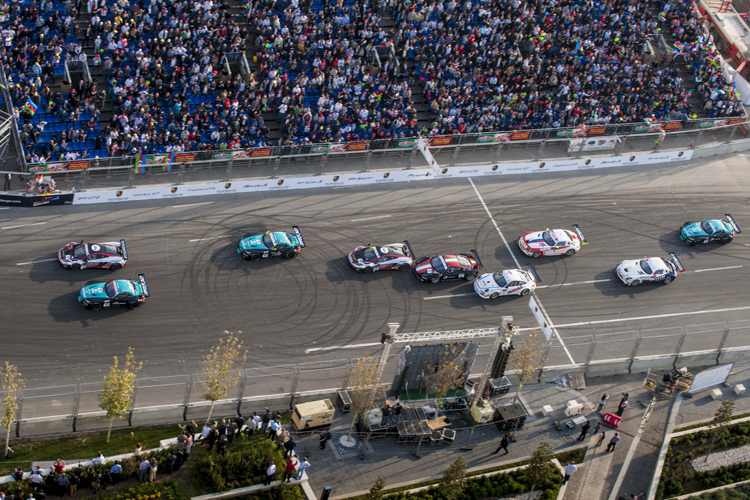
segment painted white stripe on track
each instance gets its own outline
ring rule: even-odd
[[[538,289],[555,287],[556,286],[570,286],[584,284],[589,284],[601,282],[606,282],[613,281],[610,279],[602,279],[598,280],[594,280],[579,282],[569,283],[565,283],[546,285],[537,286],[536,288]]]
[[[643,320],[648,319],[656,319],[683,316],[687,316],[714,313],[720,313],[745,310],[750,310],[750,306],[741,307],[710,310],[675,313],[670,313],[658,315],[622,318],[605,320],[599,320],[584,322],[573,323],[558,325],[556,326],[559,328],[591,325],[621,322]]]
[[[59,259],[55,258],[51,258],[53,259],[44,259],[35,261],[20,263],[15,264],[18,266],[32,264],[51,261],[56,261]]]
[[[32,226],[40,225],[44,225],[47,223],[45,222],[39,222],[41,223],[36,223],[26,224],[14,226],[0,227],[0,230],[5,230],[18,228]]]
[[[223,238],[238,237],[240,236],[228,235],[222,235],[224,236],[219,236],[203,238],[189,240],[189,242],[196,242],[200,241],[218,239]]]
[[[744,267],[742,265],[738,265],[736,266],[732,266],[717,268],[707,269],[695,270],[692,272],[698,273],[702,272],[719,271],[721,270],[736,269]]]
[[[372,220],[377,219],[388,218],[393,217],[390,215],[384,215],[380,216],[377,216],[365,218],[357,219],[353,219],[350,221],[354,222]]]
[[[171,207],[173,208],[180,208],[197,206],[211,204],[215,203],[215,201],[211,201],[207,202],[204,202],[188,204],[180,205],[175,205]]]

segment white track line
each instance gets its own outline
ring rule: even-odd
[[[443,296],[439,296],[427,297],[422,300],[433,300],[438,299],[449,298],[465,296],[471,296],[476,294],[470,293],[460,293],[462,294],[447,295]]]
[[[17,228],[32,226],[40,225],[44,225],[47,223],[45,222],[39,222],[41,223],[36,223],[26,224],[14,226],[0,227],[0,230],[14,229]]]
[[[564,283],[547,285],[537,286],[536,289],[548,288],[558,286],[568,286],[584,284],[589,284],[601,282],[606,282],[613,281],[610,279],[602,279],[598,280],[593,280],[580,282],[568,283]]]
[[[740,265],[736,265],[738,266],[733,266],[709,269],[695,270],[693,272],[697,273],[724,270],[741,268],[744,266]]]
[[[20,263],[15,264],[18,266],[32,264],[51,261],[56,261],[59,259],[55,258],[51,258],[53,259],[46,259],[28,262]]]
[[[204,202],[196,203],[181,205],[175,205],[171,207],[173,208],[179,208],[197,206],[211,204],[215,203],[215,201],[211,201],[207,202]]]
[[[373,343],[368,343],[349,345],[334,346],[315,348],[306,349],[305,353],[325,351],[333,350],[338,349],[346,349],[368,347],[378,346],[382,344],[379,342],[375,342]]]
[[[357,219],[353,219],[350,221],[354,222],[370,220],[386,218],[388,218],[393,217],[390,215],[385,215],[381,216],[377,216],[365,218]]]
[[[470,176],[468,179],[496,230],[505,244],[506,248],[516,264],[517,268],[521,268],[520,264],[495,220]],[[548,325],[549,325],[569,359],[571,364],[576,364],[568,349],[565,345],[557,330],[538,297],[536,297],[536,301],[542,313],[546,317]]]
[[[592,325],[619,322],[636,321],[640,320],[665,318],[681,316],[685,316],[714,313],[720,313],[744,310],[749,310],[750,306],[745,306],[743,307],[729,308],[721,309],[698,311],[678,313],[672,313],[657,315],[637,317],[611,319],[607,320],[600,320],[557,325],[558,328]]]
[[[189,242],[196,242],[200,241],[217,239],[224,238],[236,237],[238,236],[230,235],[223,235],[225,236],[220,236],[203,238],[197,239],[189,240]]]

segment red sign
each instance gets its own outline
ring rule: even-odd
[[[195,157],[195,153],[177,153],[179,154],[175,154],[174,159],[172,163],[179,163],[190,162],[194,161]]]
[[[676,131],[680,130],[682,126],[682,122],[671,122],[665,124],[663,130],[668,131]]]
[[[447,137],[436,137],[431,140],[430,145],[433,146],[440,146],[449,145],[451,142],[451,137],[449,136]]]
[[[604,135],[607,129],[606,125],[601,127],[592,127],[587,130],[587,135],[590,136],[595,136]]]
[[[261,149],[254,149],[250,152],[250,156],[253,157],[263,157],[270,156],[272,152],[272,148],[263,148]]]
[[[604,423],[614,428],[618,428],[623,418],[612,413],[607,413],[602,416]]]
[[[531,132],[532,131],[525,131],[521,132],[515,132],[511,133],[510,139],[511,141],[522,140],[528,140],[530,136]]]
[[[745,122],[745,119],[743,118],[737,118],[733,119],[730,119],[728,124],[731,125],[737,124]]]
[[[67,170],[85,170],[89,168],[89,162],[88,160],[84,160],[82,161],[72,161],[68,163],[67,164]]]
[[[346,147],[347,152],[348,151],[359,151],[366,150],[367,148],[367,142],[356,142],[352,143],[348,143]]]

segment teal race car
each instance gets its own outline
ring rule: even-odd
[[[700,222],[686,222],[680,227],[679,234],[680,239],[692,246],[713,242],[723,243],[725,244],[731,242],[735,235],[742,232],[730,214],[726,214],[727,221],[715,219],[710,220],[706,219]]]
[[[101,308],[122,307],[128,306],[131,309],[137,309],[150,295],[147,283],[144,275],[138,274],[139,280],[137,281],[125,279],[110,280],[105,282],[91,281],[85,284],[79,292],[78,301],[84,308],[94,310],[100,310]]]
[[[293,228],[294,234],[286,232],[273,232],[269,231],[261,235],[245,235],[239,242],[237,251],[245,260],[258,260],[262,258],[277,257],[282,257],[288,259],[293,259],[306,246],[299,227],[295,226]]]

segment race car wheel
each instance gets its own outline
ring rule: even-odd
[[[140,308],[140,302],[136,300],[130,300],[127,305],[131,309],[137,309],[139,306]]]
[[[122,268],[122,265],[116,263],[111,265],[110,270],[114,271],[118,270]]]
[[[247,252],[242,252],[241,257],[246,260],[250,260],[251,259],[251,255]]]
[[[250,259],[254,261],[260,260],[261,256],[262,255],[255,253],[257,254],[252,254],[250,255]]]
[[[362,272],[368,274],[366,273],[371,273],[373,272],[373,268],[371,267],[366,267],[364,268],[363,268]]]
[[[673,279],[672,277],[667,277],[664,279],[664,283],[667,284],[671,283]]]
[[[438,276],[434,276],[436,277],[433,277],[429,280],[433,283],[438,283],[440,281],[440,277]]]
[[[569,249],[565,254],[567,256],[571,256],[575,254],[577,252],[573,249]]]
[[[528,289],[523,289],[520,294],[520,296],[526,296],[531,291]]]
[[[630,282],[630,286],[634,287],[640,285],[641,283],[641,281],[639,280],[634,280]]]
[[[71,269],[75,270],[79,270],[81,269],[81,265],[79,264],[72,264],[71,267]]]
[[[473,281],[476,277],[476,275],[474,274],[467,274],[465,278],[467,282],[468,281]]]
[[[102,304],[98,302],[93,302],[90,306],[91,309],[96,311],[102,308]]]
[[[696,245],[696,241],[692,239],[687,239],[686,242],[689,246],[694,246]]]
[[[288,259],[292,259],[296,257],[296,252],[288,252],[283,256]]]
[[[721,243],[726,244],[730,243],[733,239],[731,236],[729,236],[722,238],[720,241]]]
[[[403,264],[399,266],[399,270],[405,272],[410,270],[411,268],[412,267],[408,264]]]
[[[540,251],[534,251],[532,255],[533,258],[538,258],[542,256],[542,252]]]
[[[489,298],[491,299],[495,299],[499,297],[499,293],[495,292],[496,293],[492,293]]]

